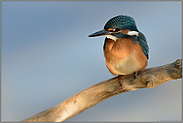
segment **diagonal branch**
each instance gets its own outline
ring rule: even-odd
[[[172,63],[158,67],[150,68],[143,70],[139,73],[136,79],[134,79],[133,75],[124,76],[123,81],[123,88],[119,85],[117,77],[112,78],[94,85],[82,91],[71,97],[59,104],[51,108],[39,113],[34,116],[23,121],[24,122],[59,122],[64,121],[78,114],[91,107],[108,98],[119,94],[143,88],[153,88],[165,82],[170,81],[176,79],[182,78],[182,59],[179,59]]]

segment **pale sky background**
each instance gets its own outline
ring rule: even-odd
[[[181,1],[171,1],[161,2],[157,1],[151,2],[142,1],[138,2],[131,1],[127,2],[123,1],[111,2],[65,2],[61,1],[49,2],[27,2],[3,1],[1,4],[1,18],[2,22],[1,27],[2,31],[1,44],[1,100],[1,115],[2,121],[20,121],[58,104],[77,93],[97,83],[108,79],[114,77],[108,70],[105,64],[103,52],[104,37],[89,38],[88,35],[103,28],[106,22],[111,18],[117,15],[127,15],[131,16],[135,19],[138,29],[145,34],[150,48],[150,58],[147,68],[159,66],[173,62],[178,59],[182,58],[182,28]],[[165,83],[153,89],[141,89],[112,97],[69,119],[66,121],[136,121],[140,122],[145,121],[180,121],[182,116],[182,88],[181,79]]]

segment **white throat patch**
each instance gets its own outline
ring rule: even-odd
[[[111,35],[103,35],[110,39],[114,40],[115,41],[118,39],[120,39],[116,37]]]

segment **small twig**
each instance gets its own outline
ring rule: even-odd
[[[119,94],[143,88],[153,88],[165,82],[176,79],[182,78],[182,59],[180,59],[170,64],[164,65],[159,67],[149,68],[144,70],[139,73],[136,79],[134,79],[133,75],[124,76],[122,81],[123,85],[123,87],[120,86],[117,77],[112,78],[94,85],[82,91],[71,97],[59,104],[51,108],[39,113],[34,116],[23,121],[24,122],[61,122],[66,120],[78,114],[91,107],[108,98]]]

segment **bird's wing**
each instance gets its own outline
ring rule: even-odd
[[[149,53],[148,55],[149,49],[146,38],[143,33],[139,32],[139,35],[137,40],[142,47],[143,51],[147,58],[148,60],[149,58]]]

